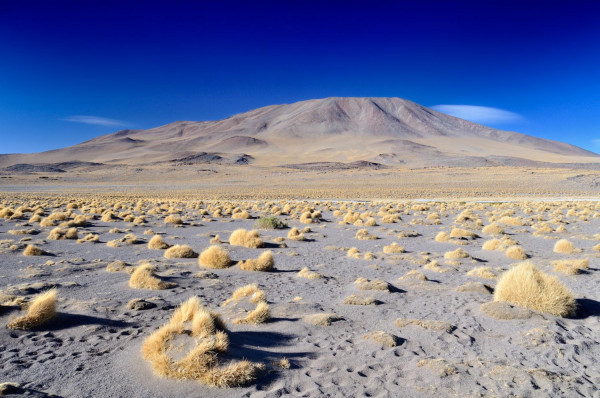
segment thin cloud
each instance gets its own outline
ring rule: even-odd
[[[437,105],[430,107],[433,109],[440,112],[453,116],[474,122],[483,124],[492,123],[515,123],[524,121],[524,118],[519,114],[509,111],[497,108],[471,105]]]
[[[129,123],[123,121],[101,117],[95,116],[89,116],[78,115],[74,116],[70,116],[60,119],[61,120],[69,122],[88,124],[92,125],[107,126],[119,127],[120,126],[125,126]]]

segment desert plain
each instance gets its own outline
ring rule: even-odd
[[[600,308],[598,282],[600,204],[593,198],[561,200],[541,197],[515,200],[461,200],[221,199],[192,198],[193,194],[150,194],[15,192],[3,194],[0,200],[0,249],[1,269],[0,356],[3,392],[39,396],[116,396],[143,397],[212,396],[216,397],[327,396],[524,396],[597,396],[600,381],[598,344]],[[499,278],[510,269],[533,267],[567,288],[554,314],[509,303],[496,291]],[[24,321],[39,295],[49,291],[56,295],[37,312],[55,311],[49,319]],[[246,229],[248,237],[231,238],[238,229]],[[219,255],[202,253],[214,245]]]

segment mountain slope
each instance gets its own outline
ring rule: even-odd
[[[410,101],[398,98],[327,98],[282,105],[267,106],[217,121],[199,122],[177,122],[146,130],[125,130],[93,139],[71,147],[34,154],[0,155],[0,168],[16,164],[31,164],[79,161],[135,165],[169,161],[194,156],[199,153],[248,154],[256,165],[296,164],[314,162],[351,162],[364,160],[390,164],[403,164],[417,166],[489,164],[491,158],[494,164],[513,164],[537,162],[575,163],[598,162],[600,157],[596,154],[566,143],[546,140],[522,134],[498,130],[440,113]]]

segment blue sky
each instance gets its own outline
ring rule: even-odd
[[[406,98],[427,106],[452,106],[439,109],[495,127],[568,142],[600,153],[600,4],[594,1],[383,1],[247,1],[243,2],[131,1],[61,1],[45,2],[2,0],[0,10],[0,153],[41,151],[70,145],[124,128],[149,128],[179,120],[215,120],[262,106],[333,96],[374,96]]]

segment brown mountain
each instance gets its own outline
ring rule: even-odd
[[[329,162],[337,164],[371,164],[423,166],[516,165],[536,165],[540,162],[563,163],[600,163],[600,156],[570,144],[542,139],[518,133],[498,130],[440,113],[410,101],[398,98],[327,98],[260,108],[217,121],[198,122],[182,121],[146,130],[125,130],[95,138],[74,146],[35,154],[0,155],[0,167],[52,167],[55,163],[82,162],[89,167],[90,163],[139,165],[153,163],[171,164],[181,162],[271,165],[293,165]]]

